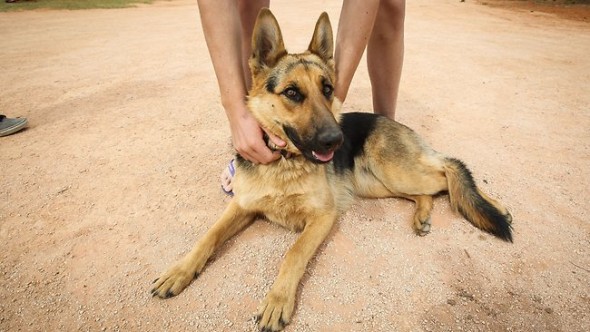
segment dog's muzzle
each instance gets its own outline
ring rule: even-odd
[[[321,129],[317,131],[316,135],[307,139],[302,139],[294,128],[288,126],[284,126],[285,133],[298,150],[309,160],[316,163],[327,163],[333,159],[335,150],[343,143],[344,136],[339,126],[335,126]]]

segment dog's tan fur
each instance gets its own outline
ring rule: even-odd
[[[335,80],[332,31],[327,14],[323,13],[319,18],[308,50],[300,54],[288,54],[284,47],[280,29],[276,20],[269,10],[261,10],[255,27],[253,38],[253,54],[249,64],[254,78],[248,101],[249,109],[262,126],[288,143],[281,159],[268,165],[255,165],[238,156],[236,173],[233,182],[235,196],[221,217],[187,255],[156,280],[152,293],[163,298],[179,294],[202,270],[214,251],[229,238],[250,224],[258,217],[264,217],[291,230],[302,233],[286,254],[275,282],[258,309],[259,329],[266,331],[279,331],[290,321],[294,310],[297,287],[309,261],[328,234],[336,220],[348,207],[355,197],[404,197],[417,202],[413,225],[421,236],[429,232],[432,196],[442,191],[449,191],[452,207],[460,212],[476,226],[501,238],[511,241],[510,214],[502,205],[481,192],[475,185],[467,168],[458,160],[446,157],[430,148],[409,128],[383,117],[365,114],[352,114],[340,116],[340,103],[334,98],[332,88]]]

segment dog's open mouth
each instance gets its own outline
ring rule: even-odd
[[[312,156],[317,160],[321,162],[328,162],[332,160],[334,156],[334,152],[333,150],[331,151],[320,153],[321,152],[312,151]]]

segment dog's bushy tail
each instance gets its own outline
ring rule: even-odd
[[[498,202],[494,200],[479,190],[476,185],[471,173],[464,163],[457,159],[446,157],[444,167],[448,183],[448,189],[451,205],[454,210],[458,212],[475,226],[494,235],[499,238],[506,241],[512,242],[512,229],[511,224],[512,218],[509,212]]]

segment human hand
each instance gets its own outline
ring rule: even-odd
[[[244,158],[256,164],[267,164],[280,158],[280,152],[271,150],[266,144],[263,138],[263,134],[265,131],[273,144],[278,147],[283,147],[287,144],[283,140],[272,134],[263,130],[250,113],[246,111],[239,116],[229,117],[230,125],[230,129],[232,133],[232,142],[237,152]]]

